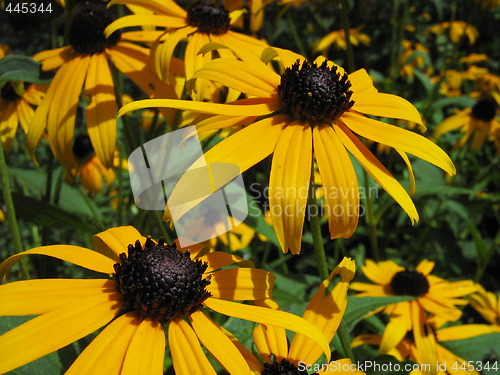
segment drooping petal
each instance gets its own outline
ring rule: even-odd
[[[262,366],[259,360],[253,355],[251,351],[244,346],[237,338],[223,327],[219,327],[224,334],[230,339],[232,343],[239,351],[245,359],[249,367],[251,372],[256,375],[260,375],[262,370]]]
[[[450,175],[454,175],[456,171],[454,164],[446,153],[434,143],[428,139],[411,131],[391,125],[353,113],[345,113],[342,117],[342,121],[354,132],[366,138],[398,149],[416,156],[433,164],[444,170]]]
[[[120,253],[128,253],[127,245],[134,244],[138,240],[144,245],[146,238],[139,233],[133,226],[123,226],[111,228],[94,236],[92,242],[96,251],[112,259],[116,262],[118,262]]]
[[[236,170],[226,176],[219,177],[213,184],[212,189],[216,191],[234,179],[238,174],[243,172],[252,166],[259,162],[272,153],[283,128],[283,124],[288,117],[286,116],[276,116],[261,120],[248,126],[220,142],[205,153],[203,157],[192,165],[198,165],[198,161],[203,161],[203,165],[209,166],[216,163],[231,163],[239,168],[239,172]],[[171,216],[175,219],[181,217],[193,207],[206,197],[200,198],[200,192],[195,189],[190,189],[194,185],[199,185],[199,181],[196,174],[185,173],[178,182],[171,194],[167,203]],[[187,205],[183,202],[191,202]]]
[[[0,373],[5,373],[70,344],[93,332],[106,324],[117,315],[121,307],[120,296],[116,293],[103,293],[73,303],[35,318],[15,328],[0,336]]]
[[[86,116],[88,133],[97,156],[106,168],[113,168],[114,151],[116,147],[116,114],[117,108],[114,90],[114,84],[110,68],[107,60],[105,54],[95,54],[91,56],[85,86],[85,94],[90,96],[91,102],[86,108]]]
[[[196,258],[208,263],[205,273],[211,273],[211,272],[232,264],[237,264],[241,267],[253,267],[253,262],[249,260],[246,260],[238,256],[231,254],[219,251],[215,251],[202,256]]]
[[[211,54],[198,54],[199,50],[206,44],[210,42],[210,38],[207,34],[199,33],[194,33],[189,39],[184,56],[185,64],[185,72],[186,80],[188,81],[193,77],[194,73],[211,60]],[[205,94],[205,86],[203,80],[190,81],[195,85],[189,85],[188,91],[194,100],[198,100],[203,101]]]
[[[344,145],[348,150],[360,163],[367,172],[389,193],[404,210],[408,215],[413,223],[419,219],[417,211],[411,199],[406,191],[392,175],[355,135],[342,123],[338,121],[334,129]]]
[[[193,78],[203,78],[212,80],[247,94],[259,97],[270,97],[276,93],[276,88],[279,83],[279,75],[273,72],[264,65],[257,76],[255,73],[254,67],[247,63],[239,60],[226,58],[221,58],[212,61],[206,64],[194,74]]]
[[[156,375],[163,375],[163,367],[166,342],[164,329],[162,324],[148,318],[142,321],[134,334],[127,350],[120,375],[135,375],[139,374]]]
[[[215,371],[208,360],[203,351],[195,333],[188,323],[182,320],[177,320],[169,323],[168,334],[168,341],[171,353],[174,369],[177,374],[191,374],[216,375]]]
[[[130,343],[140,324],[140,319],[133,313],[128,313],[119,317],[110,324],[93,340],[77,358],[65,374],[66,375],[96,375],[101,374],[118,375],[122,374],[122,369],[124,358]]]
[[[349,285],[355,274],[355,262],[349,258],[345,257],[342,261],[330,274],[326,280],[324,280],[309,303],[303,316],[306,320],[322,331],[327,341],[331,341],[340,324],[347,306],[347,293]],[[315,363],[322,354],[320,348],[309,338],[298,332],[294,337],[289,352],[289,358],[308,363]],[[335,286],[330,293],[326,294],[329,285],[336,276],[340,276],[340,280]]]
[[[285,329],[279,327],[269,326],[258,324],[253,331],[253,339],[259,353],[265,362],[272,362],[271,355],[273,355],[278,362],[288,357],[288,341]]]
[[[422,119],[420,114],[416,108],[409,102],[405,99],[395,95],[383,93],[362,93],[364,94],[353,93],[351,98],[355,103],[351,110],[365,114],[382,117],[401,119],[417,123],[422,125]]]
[[[410,182],[410,187],[409,194],[411,195],[415,193],[416,189],[416,182],[412,166],[410,161],[406,153],[396,148],[397,149],[395,149],[402,158],[406,165],[407,165]]]
[[[313,325],[305,320],[295,315],[286,312],[258,306],[254,306],[222,300],[212,298],[208,298],[204,303],[204,305],[222,314],[252,321],[258,323],[284,328],[294,332],[301,333],[312,339],[316,344],[320,346],[326,356],[328,361],[330,360],[330,351],[328,343],[321,331]]]
[[[127,104],[119,110],[119,117],[120,117],[130,112],[141,109],[158,107],[173,108],[200,113],[233,116],[254,116],[256,117],[270,114],[279,108],[281,106],[273,97],[266,100],[263,99],[261,104],[247,105],[241,105],[223,104],[203,102],[197,102],[184,100],[166,99],[148,99],[135,101]]]
[[[312,132],[310,126],[299,123],[291,123],[283,129],[275,148],[271,168],[269,186],[269,200],[271,217],[276,234],[284,253],[290,250],[294,254],[300,254],[302,233],[308,196],[312,161]]]
[[[366,296],[387,296],[389,292],[388,287],[383,285],[377,285],[359,282],[355,282],[350,284],[350,289],[361,292],[355,295],[359,297]]]
[[[191,324],[198,337],[205,347],[230,374],[240,375],[248,375],[250,371],[248,365],[242,355],[227,336],[223,333],[219,327],[201,311],[198,311],[190,315]]]
[[[388,353],[399,344],[409,330],[411,330],[411,317],[409,309],[406,313],[396,316],[391,316],[390,320],[385,329],[379,349],[381,354],[386,354]],[[410,306],[410,304],[405,304],[405,306]]]
[[[455,340],[462,340],[474,337],[481,335],[495,332],[494,326],[485,324],[466,324],[462,325],[456,326],[451,327],[443,328],[436,331],[436,337],[439,342]]]
[[[230,300],[253,300],[270,298],[274,284],[275,276],[268,272],[263,270],[250,268],[230,268],[217,271],[212,274],[211,283],[205,289],[211,293],[213,298],[220,298]]]
[[[411,316],[415,345],[417,350],[420,354],[421,363],[431,364],[430,372],[424,369],[424,374],[429,374],[433,375],[436,374],[437,350],[436,340],[432,328],[425,323],[425,312],[419,305],[417,301],[410,301],[411,309]]]
[[[195,28],[189,26],[184,28],[178,29],[169,33],[167,40],[160,44],[157,40],[151,49],[151,56],[153,56],[155,69],[159,77],[165,82],[169,82],[170,78],[170,71],[171,63],[176,46],[191,33],[195,32]]]
[[[70,58],[71,58],[71,55],[75,53],[74,49],[70,45],[65,47],[57,48],[55,49],[42,51],[33,56],[33,59],[42,62],[42,70],[46,71],[54,69],[60,66]]]
[[[0,316],[17,316],[40,315],[65,306],[85,298],[105,293],[112,293],[115,289],[115,285],[114,281],[106,279],[91,279],[87,280],[75,279],[38,279],[21,281],[5,284],[0,286],[0,299],[2,303],[0,306]]]
[[[164,27],[179,28],[187,26],[186,21],[183,19],[176,17],[164,15],[130,15],[121,17],[112,23],[104,29],[104,34],[108,37],[114,32],[120,29],[128,27],[147,25],[149,26]]]
[[[331,239],[342,237],[347,238],[351,236],[355,230],[357,226],[359,214],[359,192],[357,178],[351,161],[342,143],[333,129],[329,126],[316,126],[313,131],[313,141],[314,151],[322,181],[326,204]]]
[[[451,116],[443,121],[442,123],[437,126],[433,133],[433,137],[437,138],[443,134],[457,129],[463,127],[471,121],[470,112],[464,112],[466,113],[461,113]]]
[[[133,5],[143,8],[145,8],[156,13],[166,15],[172,16],[184,19],[186,16],[186,11],[181,7],[173,0],[161,0],[163,1],[155,0],[111,0],[107,6],[109,7],[116,4]],[[169,25],[163,25],[166,27]]]
[[[94,271],[109,274],[114,272],[113,266],[116,262],[111,259],[96,252],[82,247],[70,245],[53,245],[49,246],[46,246],[34,248],[14,255],[6,259],[0,266],[0,281],[4,277],[11,267],[24,256],[32,254],[45,255],[67,261]]]

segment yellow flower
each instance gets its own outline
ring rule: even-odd
[[[460,111],[446,119],[436,127],[433,136],[437,138],[444,134],[455,130],[460,129],[463,135],[456,143],[454,147],[459,148],[463,147],[472,136],[471,147],[472,151],[477,151],[488,137],[494,137],[494,135],[500,125],[497,119],[496,114],[498,106],[495,100],[491,98],[484,98],[477,101],[474,106]]]
[[[347,358],[329,362],[329,357],[324,365],[318,364],[318,368],[312,367],[322,354],[318,347],[307,337],[301,334],[295,334],[289,346],[286,332],[282,329],[259,324],[253,331],[254,342],[260,356],[264,361],[263,366],[250,351],[243,349],[243,353],[255,374],[306,374],[312,370],[317,375],[351,374],[360,375],[365,373],[356,370]],[[349,258],[344,258],[341,262],[322,283],[312,298],[303,314],[303,318],[322,331],[328,341],[332,340],[338,328],[344,314],[347,304],[347,292],[349,284],[355,274],[355,262]],[[334,276],[340,279],[330,293],[326,293]]]
[[[365,276],[376,284],[357,282],[352,283],[350,289],[361,292],[356,296],[389,296],[393,295],[418,297],[415,301],[400,302],[384,308],[384,312],[391,317],[382,339],[381,348],[381,353],[387,353],[397,345],[408,331],[415,330],[419,317],[423,316],[423,311],[429,312],[431,322],[441,323],[447,321],[455,321],[460,318],[461,312],[455,305],[467,305],[467,300],[459,298],[474,292],[476,288],[472,281],[468,280],[456,282],[450,282],[430,274],[434,266],[434,262],[426,260],[421,261],[414,271],[402,267],[390,260],[377,263],[368,259],[362,269]]]
[[[500,0],[473,0],[477,3],[482,7],[485,8],[489,8],[489,9],[493,10],[500,5]]]
[[[72,364],[66,374],[163,374],[164,353],[166,345],[164,327],[168,332],[168,345],[176,374],[216,374],[203,351],[201,344],[232,374],[249,374],[249,368],[244,358],[218,325],[205,313],[205,307],[226,315],[250,320],[259,323],[291,329],[312,338],[325,353],[329,352],[328,344],[320,330],[308,322],[291,314],[262,307],[233,302],[237,300],[264,300],[270,298],[274,276],[268,272],[249,267],[250,263],[227,253],[204,251],[198,246],[188,251],[143,237],[132,227],[119,227],[97,234],[93,241],[96,251],[77,246],[61,245],[38,247],[10,257],[0,265],[0,280],[16,261],[29,254],[48,255],[113,277],[87,280],[71,279],[44,279],[13,282],[0,286],[0,315],[40,315],[0,336],[0,373],[5,373],[67,345],[101,328],[105,327]]]
[[[484,319],[491,323],[495,331],[500,332],[500,296],[495,294],[491,292],[486,291],[481,285],[477,285],[477,292],[470,296],[470,303],[472,307],[482,315]]]
[[[28,133],[27,142],[32,155],[45,130],[53,153],[65,167],[74,168],[78,165],[71,151],[73,139],[76,114],[82,88],[90,99],[90,103],[86,108],[86,118],[88,133],[96,153],[103,164],[108,168],[113,165],[113,156],[116,145],[116,110],[115,91],[110,62],[119,70],[125,74],[149,96],[176,97],[174,90],[159,80],[148,63],[149,49],[122,40],[119,31],[108,38],[104,37],[103,30],[114,18],[111,12],[106,9],[106,3],[99,1],[83,1],[75,10],[69,30],[69,46],[41,52],[34,56],[35,60],[42,61],[42,70],[51,70],[59,68],[49,88],[46,96],[36,111]]]
[[[20,124],[24,132],[28,133],[30,126],[32,120],[35,112],[32,105],[38,105],[41,103],[46,91],[46,85],[31,84],[18,82],[25,91],[21,94],[16,91],[16,83],[8,82],[0,88],[0,128],[1,140],[7,152],[11,149],[13,139]]]
[[[326,56],[328,52],[329,47],[333,44],[337,48],[345,50],[347,48],[346,41],[345,31],[343,29],[331,32],[318,41],[313,44],[313,52],[321,52],[321,54]],[[352,45],[357,46],[361,43],[367,46],[371,43],[371,39],[368,35],[361,32],[362,27],[358,27],[349,30],[349,40]]]
[[[483,96],[492,96],[496,101],[499,106],[500,104],[500,76],[491,73],[487,73],[478,77],[476,82],[477,86],[477,90],[470,95],[478,99]]]
[[[221,104],[176,100],[147,100],[131,103],[120,110],[121,115],[134,110],[147,107],[169,107],[215,115],[201,120],[196,125],[199,132],[250,124],[217,144],[203,156],[208,163],[226,162],[237,165],[242,172],[274,153],[270,174],[269,204],[274,228],[284,252],[300,253],[301,237],[307,203],[312,163],[314,153],[323,185],[331,238],[350,237],[356,229],[358,220],[359,198],[357,179],[348,151],[352,154],[367,171],[403,208],[413,222],[418,220],[418,213],[408,193],[362,142],[358,136],[393,147],[406,159],[407,152],[436,165],[451,174],[455,174],[455,167],[444,151],[423,136],[367,117],[362,114],[402,119],[422,124],[421,116],[412,104],[397,96],[378,92],[366,71],[362,69],[348,75],[342,68],[321,57],[313,63],[290,51],[275,49],[285,69],[282,75],[276,73],[271,66],[259,61],[249,62],[223,58],[212,61],[199,70],[194,76],[217,81],[224,85],[248,94],[249,98],[226,104]],[[195,200],[182,194],[191,194],[190,190],[175,188],[170,197],[171,202],[180,199],[184,202]]]
[[[400,70],[400,74],[403,78],[408,77],[413,78],[414,74],[413,70],[416,69],[422,70],[425,66],[425,62],[424,58],[421,54],[428,54],[429,52],[428,48],[417,42],[413,42],[408,40],[402,40],[403,49],[403,53],[399,56],[398,61],[401,68]]]
[[[448,30],[450,35],[450,39],[453,43],[457,43],[461,40],[464,35],[468,38],[470,44],[474,44],[479,35],[479,33],[476,27],[463,21],[455,21],[451,22],[444,22],[440,24],[426,28],[426,33],[430,32],[438,34],[444,34]]]
[[[413,334],[406,335],[388,354],[394,356],[400,361],[408,359],[422,365],[422,371],[416,370],[410,374],[417,375],[424,373],[431,373],[439,375],[453,374],[454,375],[479,375],[479,372],[472,368],[465,370],[460,368],[464,363],[467,367],[468,362],[459,357],[440,344],[447,341],[466,339],[493,332],[491,328],[486,325],[474,324],[469,324],[443,328],[435,330],[429,325],[425,325],[425,329],[419,332],[420,337],[417,337]],[[363,334],[355,338],[352,343],[352,347],[357,347],[364,344],[380,346],[382,341],[382,335]],[[417,343],[421,340],[426,338],[426,336],[431,336],[431,340],[435,343],[430,347],[418,347]],[[424,353],[430,349],[434,351],[433,356],[436,360],[430,363],[428,359],[430,353]]]
[[[125,16],[112,23],[104,32],[108,35],[122,28],[134,26],[155,26],[169,29],[165,32],[164,41],[159,45],[155,45],[154,54],[155,65],[158,75],[167,82],[170,73],[172,56],[177,45],[183,40],[187,38],[188,42],[184,53],[185,73],[186,79],[190,80],[195,71],[212,59],[212,53],[199,54],[200,49],[207,43],[215,43],[229,47],[231,49],[222,49],[218,52],[223,56],[233,56],[232,49],[237,56],[258,59],[262,51],[268,45],[263,41],[231,30],[231,25],[235,23],[242,14],[242,9],[236,10],[230,13],[223,5],[219,5],[212,0],[199,0],[192,3],[187,10],[183,9],[172,0],[112,0],[108,5],[133,3],[153,12],[154,14]],[[200,101],[204,96],[202,85],[198,83],[194,91]]]
[[[229,12],[236,10],[244,9],[244,3],[248,3],[249,17],[249,27],[252,34],[255,35],[261,30],[264,18],[264,7],[263,0],[225,0],[225,5]],[[243,17],[240,17],[234,25],[234,26],[243,30],[244,26]]]

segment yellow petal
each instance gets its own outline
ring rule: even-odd
[[[284,328],[294,332],[301,333],[312,339],[316,344],[320,346],[326,356],[328,361],[330,360],[330,351],[328,343],[321,331],[310,323],[303,319],[295,315],[282,311],[256,306],[247,305],[213,298],[208,298],[204,303],[204,305],[222,314],[248,320],[262,324]]]
[[[349,80],[351,83],[351,89],[353,93],[352,99],[356,98],[357,95],[366,94],[370,94],[372,95],[379,92],[374,86],[373,81],[366,71],[365,69],[361,69],[349,74]]]
[[[230,163],[237,166],[241,173],[262,160],[272,153],[282,129],[282,124],[289,116],[276,116],[261,120],[248,126],[220,142],[205,153],[204,157],[204,165],[210,165],[216,163]],[[187,173],[183,175],[173,190],[167,202],[172,217],[179,218],[200,201],[200,195],[199,191],[188,188],[196,184],[196,175]],[[216,191],[236,177],[233,173],[224,178],[220,178],[214,183],[213,191]],[[185,202],[193,202],[192,206],[183,203]]]
[[[396,347],[401,341],[404,337],[409,329],[411,329],[411,315],[407,315],[411,312],[409,310],[407,314],[403,314],[399,316],[391,316],[390,320],[383,334],[382,340],[380,344],[380,353],[386,354]]]
[[[108,257],[118,262],[120,253],[128,253],[128,245],[134,245],[138,239],[143,247],[146,239],[146,238],[139,233],[133,226],[122,226],[111,228],[94,236],[92,242],[95,250]]]
[[[353,113],[345,113],[342,117],[342,121],[354,132],[366,138],[398,149],[416,156],[433,164],[444,170],[450,175],[454,175],[456,172],[455,166],[447,154],[433,142],[422,136],[411,131],[394,126]]]
[[[415,193],[416,189],[416,182],[412,166],[410,161],[406,153],[396,148],[395,150],[397,151],[402,158],[406,165],[407,165],[410,182],[410,187],[409,194],[411,195]]]
[[[193,78],[203,78],[212,80],[247,94],[259,97],[270,97],[276,93],[276,88],[279,83],[279,75],[273,72],[263,64],[261,72],[257,77],[253,70],[254,67],[245,62],[238,60],[226,58],[221,58],[212,61],[206,64],[194,74]]]
[[[203,102],[197,102],[184,100],[166,99],[148,99],[135,101],[125,105],[119,111],[119,117],[120,117],[128,113],[139,109],[159,107],[173,108],[200,113],[233,116],[254,116],[256,117],[270,114],[279,108],[280,104],[276,100],[271,98],[266,100],[263,97],[262,104],[248,105],[241,105],[223,104]]]
[[[88,297],[111,292],[115,290],[115,285],[114,281],[106,279],[91,279],[87,280],[73,279],[39,279],[33,280],[20,281],[6,284],[0,286],[0,299],[2,303],[0,306],[0,316],[16,316],[39,315],[65,306]]]
[[[357,178],[351,161],[346,151],[344,146],[335,132],[330,126],[316,126],[313,131],[313,137],[314,151],[322,181],[326,203],[325,207],[328,217],[330,236],[331,239],[342,237],[347,238],[351,236],[355,230],[357,226],[359,214],[359,192]]]
[[[208,35],[203,33],[194,33],[189,39],[184,56],[185,64],[185,72],[186,80],[191,80],[195,72],[211,60],[212,56],[212,53],[204,54],[199,54],[200,49],[206,44],[210,42],[210,39]],[[186,86],[189,94],[191,94],[193,100],[198,100],[203,101],[205,94],[204,90],[206,85],[202,80],[197,80],[195,81],[190,81],[190,86]]]
[[[283,129],[275,148],[271,168],[269,186],[269,200],[271,217],[276,234],[282,248],[285,253],[291,250],[292,254],[300,254],[302,233],[308,196],[312,157],[312,132],[310,126],[299,123],[292,123]]]
[[[464,325],[449,327],[437,330],[436,333],[436,337],[439,342],[454,340],[462,340],[481,335],[495,332],[495,328],[491,325],[481,324],[464,324]]]
[[[208,263],[208,267],[205,273],[210,273],[213,271],[232,264],[237,264],[241,267],[253,267],[254,265],[252,261],[246,260],[238,256],[224,252],[220,251],[215,251],[202,256],[196,258]]]
[[[137,330],[141,320],[133,313],[128,313],[119,317],[110,324],[92,341],[78,357],[65,374],[66,375],[97,375],[101,374],[112,375],[120,375],[125,355],[132,339]]]
[[[163,375],[163,367],[166,343],[164,330],[162,324],[158,322],[154,322],[149,319],[144,319],[140,324],[133,336],[127,351],[122,368],[121,375],[135,375],[139,374],[158,375]]]
[[[122,17],[118,19],[112,23],[104,29],[104,34],[108,37],[114,32],[120,29],[128,27],[139,26],[145,26],[143,25],[152,26],[170,28],[179,28],[187,26],[185,19],[179,18],[174,16],[160,15],[140,15],[131,15]]]
[[[209,362],[203,351],[195,333],[188,323],[182,320],[169,322],[168,335],[168,340],[174,368],[176,374],[191,374],[216,375],[215,371]]]
[[[179,43],[191,33],[196,30],[192,27],[186,27],[168,33],[168,39],[159,45],[157,40],[153,46],[151,52],[151,56],[153,56],[155,68],[158,75],[163,81],[168,82],[170,81],[170,72],[171,64],[175,48]]]
[[[171,0],[165,0],[161,1],[155,0],[113,0],[108,3],[108,7],[116,4],[133,5],[149,10],[156,13],[161,14],[178,17],[184,19],[186,16],[186,11],[179,6],[175,1]]]
[[[272,363],[271,355],[273,355],[278,362],[284,359],[288,358],[288,342],[285,329],[278,327],[268,326],[260,324],[253,329],[253,339],[259,353],[265,362]]]
[[[239,351],[245,359],[252,373],[256,375],[260,375],[262,371],[262,366],[260,362],[252,353],[252,352],[243,345],[241,343],[238,339],[223,327],[219,327],[224,334],[230,339],[232,343]]]
[[[417,301],[410,301],[411,309],[411,315],[414,338],[416,349],[421,355],[420,360],[424,363],[431,365],[431,371],[424,371],[424,373],[433,375],[436,374],[437,352],[437,346],[433,330],[425,322],[425,313],[419,305]]]
[[[430,274],[434,268],[435,262],[424,259],[424,260],[421,261],[416,268],[416,270],[426,276]]]
[[[116,115],[117,107],[115,97],[113,80],[109,65],[104,54],[95,54],[91,56],[85,86],[85,94],[90,96],[91,102],[86,108],[86,114],[88,133],[97,156],[106,168],[113,168],[114,153],[116,146]]]
[[[0,281],[4,277],[11,267],[24,256],[32,254],[45,255],[67,261],[94,271],[109,274],[114,272],[113,266],[116,262],[111,259],[91,250],[82,247],[69,245],[52,245],[50,246],[46,246],[34,248],[21,253],[16,254],[6,259],[0,266]]]
[[[72,150],[73,146],[74,131],[76,112],[79,103],[79,99],[83,86],[90,60],[90,56],[77,56],[62,66],[59,70],[57,74],[61,74],[62,80],[58,86],[53,98],[52,107],[48,112],[47,120],[47,134],[50,145],[55,157],[65,166],[69,168],[74,167],[76,163]]]
[[[222,332],[220,328],[201,311],[198,311],[190,315],[191,324],[198,337],[205,347],[211,354],[230,374],[240,375],[248,375],[249,371],[250,371],[248,365],[242,355],[227,336]]]
[[[374,116],[393,118],[401,119],[417,123],[422,125],[422,119],[417,109],[408,101],[396,95],[381,93],[366,93],[360,94],[354,93],[351,98],[355,103],[351,110]]]
[[[270,298],[274,284],[275,276],[268,272],[263,270],[248,268],[230,268],[217,271],[212,274],[211,283],[206,289],[211,293],[213,298],[219,298],[231,300],[252,300]]]
[[[93,332],[106,324],[116,316],[121,307],[119,294],[113,293],[104,293],[78,301],[59,309],[49,312],[31,320],[15,328],[0,336],[0,373],[5,373],[70,344]]]
[[[407,192],[382,164],[378,160],[344,124],[337,122],[334,129],[344,145],[348,150],[360,163],[363,167],[375,180],[385,190],[396,200],[408,215],[413,223],[418,220],[418,214],[414,205]]]
[[[331,341],[340,324],[347,306],[347,293],[349,285],[355,274],[355,262],[349,258],[344,257],[340,264],[332,271],[326,280],[324,280],[309,303],[303,316],[306,320],[322,331],[327,341]],[[294,336],[289,353],[289,358],[302,361],[306,363],[315,363],[321,355],[321,351],[310,338],[299,333]],[[337,276],[340,276],[340,280],[331,291],[330,293],[325,294],[331,281]]]
[[[442,123],[437,126],[433,133],[433,137],[437,138],[443,134],[463,127],[468,124],[471,120],[470,114],[467,112],[451,116],[443,121]]]

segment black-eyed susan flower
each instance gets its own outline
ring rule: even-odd
[[[460,305],[465,305],[469,302],[462,298],[474,292],[477,288],[471,280],[451,282],[430,274],[434,267],[434,262],[426,260],[421,261],[414,271],[400,266],[391,260],[384,261],[377,263],[368,259],[362,267],[363,275],[376,284],[371,284],[360,282],[355,282],[351,284],[350,288],[359,292],[356,296],[411,296],[416,297],[415,301],[400,302],[384,308],[384,312],[390,316],[390,320],[384,333],[381,345],[381,353],[387,353],[399,343],[408,331],[412,331],[418,326],[417,322],[425,320],[442,326],[443,322],[459,320],[462,312],[455,306]],[[429,315],[429,319],[423,314],[423,310]]]
[[[321,364],[315,364],[322,354],[309,338],[301,334],[295,334],[290,344],[283,329],[260,324],[253,330],[253,336],[256,348],[264,363],[260,363],[258,359],[246,349],[241,350],[254,373],[264,375],[305,375],[312,371],[317,375],[350,374],[363,375],[347,358]],[[346,257],[341,262],[322,283],[312,298],[302,317],[321,330],[329,342],[333,337],[343,317],[347,304],[347,292],[349,284],[354,276],[355,270],[354,261]],[[328,294],[330,284],[334,278],[338,281]]]
[[[72,182],[76,179],[80,179],[82,186],[87,190],[95,194],[99,193],[105,185],[109,187],[115,179],[115,173],[113,168],[106,168],[95,154],[89,136],[85,135],[80,135],[75,138],[73,149],[74,157],[80,162],[78,167],[68,172],[68,179]]]
[[[490,323],[496,332],[500,332],[500,297],[498,294],[496,295],[492,292],[486,291],[481,285],[477,285],[477,292],[470,296],[470,304],[474,309],[480,313],[482,317]]]
[[[424,58],[429,53],[429,49],[420,43],[408,40],[403,40],[402,42],[403,50],[401,54],[398,59],[398,62],[400,66],[400,75],[404,78],[408,77],[413,79],[414,75],[414,69],[423,70],[427,64]]]
[[[342,68],[321,57],[312,63],[290,51],[276,49],[268,52],[278,54],[285,69],[281,75],[276,73],[271,66],[259,61],[248,62],[225,58],[215,60],[205,65],[193,76],[213,80],[246,94],[250,97],[227,104],[221,104],[174,100],[147,100],[131,103],[119,110],[122,115],[133,110],[149,107],[170,107],[214,115],[197,122],[199,132],[250,124],[213,147],[204,156],[207,163],[225,162],[237,165],[242,172],[274,153],[269,184],[269,199],[272,222],[283,251],[300,252],[301,240],[310,183],[311,168],[314,154],[325,192],[325,210],[328,216],[331,238],[350,237],[358,225],[359,196],[357,179],[348,151],[352,154],[373,178],[400,204],[413,222],[418,221],[418,213],[408,193],[362,142],[358,136],[395,148],[401,155],[412,154],[440,167],[450,174],[455,174],[455,167],[445,152],[428,139],[410,131],[369,118],[362,114],[403,119],[421,124],[422,120],[416,108],[406,100],[397,96],[378,92],[366,71],[362,69],[348,75]],[[179,194],[190,194],[189,189],[178,189]],[[177,198],[175,188],[169,199]],[[184,196],[180,199],[185,202],[192,200]]]
[[[116,112],[117,108],[112,70],[110,64],[126,75],[150,97],[157,95],[164,97],[177,97],[172,88],[159,80],[148,62],[149,49],[121,40],[127,36],[115,31],[108,39],[103,34],[104,28],[114,20],[113,13],[106,9],[106,3],[98,0],[88,0],[81,3],[75,8],[69,31],[69,46],[41,52],[34,56],[34,59],[42,62],[42,69],[47,71],[58,69],[44,99],[36,111],[28,133],[27,141],[29,149],[33,152],[45,131],[53,153],[62,164],[69,168],[75,168],[78,164],[72,152],[73,139],[76,113],[82,91],[90,100],[85,112],[88,132],[97,156],[107,168],[113,166],[113,156],[116,146]]]
[[[417,370],[410,373],[413,375],[419,375],[425,373],[431,373],[439,375],[480,375],[476,369],[480,369],[480,365],[471,361],[471,367],[467,367],[468,362],[440,344],[449,341],[466,339],[494,332],[492,328],[486,325],[476,324],[468,324],[436,329],[431,326],[426,324],[420,335],[428,334],[433,336],[436,344],[433,346],[435,362],[428,362],[428,354],[423,351],[430,348],[421,349],[416,344],[420,339],[413,333],[409,333],[387,354],[392,355],[401,361],[408,359],[422,365],[421,371]],[[369,345],[380,346],[382,341],[382,335],[364,334],[355,338],[352,343],[353,348],[364,344]],[[431,371],[424,371],[429,368],[431,366]]]
[[[175,48],[182,40],[187,39],[187,43],[184,54],[185,72],[186,79],[191,79],[195,71],[212,59],[212,53],[199,54],[200,49],[207,43],[215,43],[229,47],[231,49],[220,49],[219,53],[224,57],[233,56],[232,49],[237,56],[258,59],[267,44],[263,41],[247,35],[231,30],[231,26],[242,15],[243,9],[236,10],[230,13],[223,4],[214,0],[198,0],[191,3],[186,11],[172,0],[112,0],[108,5],[119,4],[134,4],[154,13],[143,15],[131,15],[120,18],[111,24],[106,30],[106,36],[122,28],[134,26],[153,26],[165,28],[167,31],[165,36],[160,39],[166,39],[154,48],[154,54],[155,66],[159,76],[165,80],[169,80],[170,65]],[[194,90],[193,95],[198,94],[198,99],[202,99],[204,95],[201,85]]]
[[[20,87],[24,92],[20,93],[16,90],[16,86],[11,82],[6,82],[0,89],[0,130],[1,140],[7,152],[11,149],[12,143],[18,128],[19,123],[25,133],[28,133],[29,126],[35,112],[33,107],[40,104],[45,94],[46,87],[43,85],[24,83]]]
[[[436,127],[433,135],[436,139],[446,133],[460,129],[462,136],[455,144],[454,148],[461,148],[471,139],[470,147],[473,151],[477,151],[493,132],[500,125],[497,119],[497,115],[498,103],[492,98],[486,97],[477,101],[472,108],[467,108],[456,112],[456,114],[449,117]]]
[[[337,30],[331,32],[318,41],[313,44],[313,51],[318,52],[326,56],[331,45],[334,45],[336,48],[345,50],[347,47],[345,32],[344,30]],[[349,29],[349,39],[350,43],[354,46],[358,46],[360,44],[367,46],[371,43],[371,39],[368,35],[361,32],[362,28],[360,25],[360,27]]]
[[[164,329],[167,329],[168,345],[176,374],[216,374],[202,349],[200,342],[232,374],[249,374],[249,368],[244,358],[219,327],[207,314],[206,308],[228,315],[297,331],[315,339],[324,352],[329,352],[328,343],[318,328],[294,315],[262,307],[233,302],[237,300],[265,300],[270,297],[274,276],[268,272],[252,268],[248,261],[241,267],[230,267],[245,262],[239,258],[224,252],[202,251],[202,247],[181,250],[162,241],[156,242],[149,238],[144,238],[134,227],[117,227],[97,234],[93,241],[96,252],[79,246],[59,245],[39,247],[11,256],[0,265],[0,279],[4,278],[10,267],[22,257],[32,254],[48,255],[112,277],[98,279],[44,279],[13,282],[0,286],[0,315],[22,316],[27,315],[40,315],[0,336],[0,373],[5,373],[67,345],[101,328],[105,327],[72,364],[66,374],[98,373],[103,374],[162,374],[166,342]]]
[[[478,37],[479,37],[479,33],[476,27],[463,21],[454,21],[450,22],[445,22],[430,27],[425,30],[426,33],[433,33],[442,35],[448,31],[450,39],[453,43],[458,43],[463,37],[467,37],[470,44],[474,44]]]

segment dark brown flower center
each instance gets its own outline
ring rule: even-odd
[[[11,82],[7,82],[1,87],[0,92],[0,97],[4,100],[10,102],[16,101],[17,100],[21,98],[15,90]]]
[[[264,363],[263,369],[260,375],[308,375],[308,372],[304,370],[301,370],[287,360],[283,358],[280,362]],[[315,373],[310,375],[317,374]]]
[[[189,8],[187,12],[187,23],[192,26],[198,28],[198,32],[208,34],[220,35],[225,33],[228,31],[230,24],[230,19],[228,10],[223,5],[217,4],[213,1],[209,0],[200,0],[193,3]]]
[[[94,152],[94,149],[92,144],[88,135],[78,135],[77,137],[76,135],[73,145],[73,153],[75,157],[81,160],[85,159],[89,156]]]
[[[210,283],[210,277],[203,278],[207,265],[199,260],[191,260],[189,251],[184,253],[178,250],[174,246],[166,245],[161,239],[157,245],[148,237],[143,248],[138,240],[134,245],[128,245],[128,257],[124,252],[120,256],[120,262],[114,265],[115,273],[114,277],[118,291],[123,295],[124,304],[129,310],[138,312],[142,317],[150,317],[158,321],[165,323],[169,321],[186,317],[202,308],[202,304],[211,294],[205,289]]]
[[[496,101],[492,98],[484,98],[477,101],[476,103],[472,108],[472,117],[478,120],[481,120],[486,122],[490,122],[495,117],[498,105]]]
[[[350,89],[351,84],[348,78],[347,74],[340,75],[337,71],[337,67],[328,67],[326,59],[319,67],[315,63],[311,63],[304,61],[301,67],[298,59],[292,66],[285,69],[285,71],[281,76],[281,82],[278,86],[278,93],[285,110],[297,120],[307,121],[312,125],[325,123],[329,124],[337,120],[340,116],[354,105],[354,101],[350,100],[353,93]]]
[[[87,0],[82,3],[72,19],[69,31],[69,42],[78,53],[89,54],[102,53],[105,49],[116,45],[120,39],[121,35],[121,31],[115,31],[110,37],[106,38],[104,34],[104,30],[109,24],[113,22],[115,18],[112,12],[106,8],[106,3],[99,0]]]
[[[430,287],[429,283],[426,277],[421,273],[417,271],[413,271],[406,269],[403,271],[401,271],[395,274],[390,283],[392,290],[395,295],[418,296],[422,296],[428,292]]]

